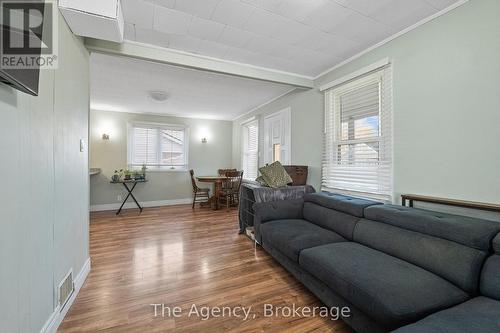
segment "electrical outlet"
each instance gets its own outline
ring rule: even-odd
[[[118,201],[122,201],[123,200],[122,195],[118,195],[117,198]]]

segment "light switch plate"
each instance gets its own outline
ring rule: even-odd
[[[85,139],[81,138],[80,141],[80,152],[84,152],[85,150]]]

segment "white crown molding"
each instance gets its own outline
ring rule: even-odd
[[[258,119],[257,118],[256,116],[252,116],[250,117],[245,119],[241,121],[240,120],[240,125],[242,126],[250,123]]]
[[[61,311],[60,304],[56,307],[40,331],[40,333],[56,333],[59,326],[72,305],[84,283],[91,269],[91,261],[89,257],[84,264],[82,268],[76,277],[74,281],[74,291],[68,300],[65,306]]]
[[[275,101],[283,97],[296,90],[298,88],[292,88],[284,93],[271,99],[270,100],[255,107],[241,115],[237,116],[236,118],[232,119],[232,121],[236,121],[244,117],[249,115],[255,111],[265,106],[270,104]]]
[[[156,201],[152,201],[140,202],[141,206],[146,207],[157,207],[166,206],[179,205],[192,204],[192,198],[185,198],[183,199],[164,200]],[[104,211],[115,210],[120,209],[121,203],[114,203],[110,204],[93,205],[89,208],[91,212]],[[126,202],[122,209],[132,209],[138,207],[132,202]]]
[[[379,69],[388,65],[390,62],[389,58],[385,58],[381,60],[367,66],[338,79],[320,86],[318,90],[323,91],[332,88],[359,77]]]
[[[444,15],[453,10],[461,6],[470,1],[471,0],[461,0],[446,8],[420,21],[409,27],[404,29],[397,33],[370,47],[343,61],[326,70],[314,77],[314,80],[318,80],[320,78],[341,67],[380,47],[406,34],[431,21],[439,17]]]

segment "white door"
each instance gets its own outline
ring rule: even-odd
[[[272,114],[264,118],[264,163],[269,164],[279,160],[284,165],[289,165],[291,162],[291,109],[288,108]]]

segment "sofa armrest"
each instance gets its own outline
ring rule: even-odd
[[[254,224],[255,236],[258,243],[261,244],[262,239],[260,229],[261,224],[271,221],[282,219],[303,219],[303,199],[297,199],[295,200],[288,200],[268,202],[256,203],[253,205],[254,215]]]

